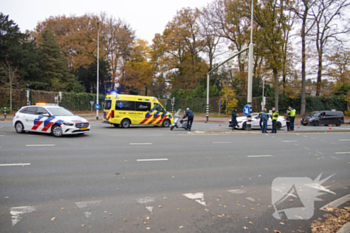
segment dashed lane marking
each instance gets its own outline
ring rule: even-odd
[[[339,160],[339,158],[333,156],[329,156],[334,159]]]
[[[322,154],[324,153],[317,151],[316,150],[317,153]]]
[[[15,164],[0,164],[0,167],[13,166],[28,166],[32,164],[30,163],[17,163]]]
[[[232,142],[212,142],[215,144],[230,144]]]
[[[232,189],[234,190],[229,190],[227,191],[233,194],[244,194],[245,192],[245,190],[241,189]]]
[[[329,208],[336,208],[345,203],[349,201],[350,201],[350,194],[346,195],[331,202],[320,208],[320,210],[322,210],[328,212],[330,211]]]
[[[350,141],[350,139],[339,139],[339,141]]]
[[[350,154],[350,152],[335,152],[335,154]]]
[[[101,201],[102,200],[97,200],[99,201],[95,201],[79,202],[75,202],[75,203],[78,207],[80,209],[86,209],[83,212],[84,216],[87,218],[89,218],[91,214],[90,209],[90,207],[96,207],[100,205]],[[88,211],[86,211],[86,210],[90,210]]]
[[[152,143],[130,143],[130,145],[152,145]]]
[[[168,158],[158,158],[156,159],[137,159],[137,162],[145,162],[160,161],[168,161]]]
[[[281,142],[288,142],[286,143],[293,142],[298,142],[295,140],[288,140],[284,141]]]
[[[304,147],[305,149],[310,150],[310,148],[306,147]]]
[[[253,158],[264,157],[270,157],[273,155],[248,155],[247,157]]]
[[[29,147],[46,147],[55,146],[55,144],[30,144],[25,146]]]

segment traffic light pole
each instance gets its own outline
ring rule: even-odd
[[[239,52],[233,55],[224,61],[219,64],[219,65],[214,68],[209,72],[207,74],[207,98],[206,115],[206,122],[208,122],[209,118],[209,84],[210,86],[209,82],[210,74],[216,70],[224,64],[226,63],[237,56],[240,55],[248,50],[250,48],[244,48]]]

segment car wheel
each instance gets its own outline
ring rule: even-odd
[[[16,132],[19,133],[23,133],[24,132],[24,128],[22,123],[18,121],[17,123],[16,121],[15,128]]]
[[[313,122],[313,126],[317,126],[317,122]]]
[[[279,122],[277,122],[276,125],[277,130],[280,130],[282,127],[281,123]]]
[[[121,126],[124,128],[126,128],[130,127],[130,120],[126,119],[125,119],[121,122]]]
[[[119,124],[113,124],[114,127],[117,128],[119,127]]]
[[[244,130],[246,130],[246,122],[244,122],[242,128]]]
[[[52,128],[52,134],[56,137],[61,137],[63,134],[62,128],[58,125],[54,125]]]
[[[162,124],[163,127],[169,127],[170,125],[170,121],[168,120],[164,120]]]
[[[341,124],[342,123],[338,123],[337,125],[336,123],[336,126],[340,126]]]

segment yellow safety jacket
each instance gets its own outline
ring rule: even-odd
[[[274,112],[273,114],[272,112],[272,120],[276,120],[277,121],[279,116],[278,112]]]
[[[294,109],[293,108],[290,112],[290,117],[295,117],[296,113],[296,110]]]

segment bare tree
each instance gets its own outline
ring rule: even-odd
[[[316,96],[320,96],[321,92],[321,88],[323,65],[323,59],[325,51],[329,45],[332,45],[332,42],[336,42],[342,43],[340,36],[350,32],[350,22],[348,18],[344,20],[345,14],[345,10],[350,6],[350,2],[347,0],[318,0],[314,5],[312,9],[312,15],[315,21],[315,26],[310,35],[312,39],[316,43],[317,55],[318,55],[317,80]],[[347,23],[340,23],[345,22]]]
[[[19,67],[13,67],[10,62],[6,59],[5,62],[0,65],[0,72],[4,74],[6,78],[4,79],[6,80],[1,80],[4,84],[5,87],[9,87],[10,93],[9,92],[10,100],[10,109],[12,112],[12,103],[13,87],[17,87],[19,83],[19,79],[18,81],[19,76],[17,72]]]

